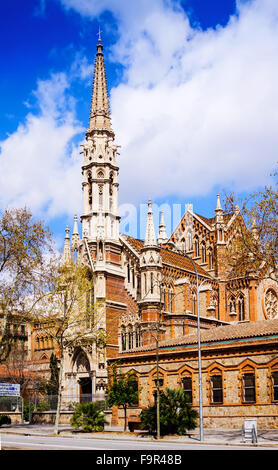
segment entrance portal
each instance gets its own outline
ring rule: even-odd
[[[86,378],[81,378],[79,379],[80,389],[80,402],[85,403],[83,402],[88,402],[92,401],[92,381],[90,377],[84,377]]]

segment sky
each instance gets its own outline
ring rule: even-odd
[[[113,126],[120,150],[119,201],[123,232],[129,225],[126,216],[132,207],[137,211],[151,199],[156,207],[167,206],[177,213],[166,220],[169,236],[186,204],[192,202],[194,211],[207,217],[213,217],[217,191],[223,196],[232,191],[240,196],[271,183],[270,174],[276,166],[278,141],[278,0],[131,0],[12,0],[0,3],[1,68],[0,79],[0,208],[27,206],[36,217],[43,219],[53,232],[57,247],[61,249],[67,224],[72,228],[74,214],[82,214],[81,165],[80,145],[83,141],[88,124],[94,63],[98,29],[101,28]],[[132,235],[142,237],[144,230],[143,215],[134,228]]]

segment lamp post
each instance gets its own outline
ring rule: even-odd
[[[199,289],[204,280],[199,287],[199,282],[198,273],[197,269],[196,264],[192,258],[188,256],[185,252],[181,250],[172,242],[169,242],[174,246],[177,251],[181,251],[183,255],[191,261],[196,275],[197,298],[197,319],[198,341],[198,376],[199,388],[199,404],[200,426],[200,441],[204,441],[203,420],[203,411],[202,388],[202,374],[201,353],[200,329],[200,323],[199,300]]]
[[[200,425],[200,441],[204,441],[203,420],[203,411],[202,388],[202,375],[201,352],[200,329],[200,322],[199,299],[199,289],[201,285],[199,287],[199,280],[196,265],[192,258],[190,258],[187,254],[183,253],[183,255],[189,259],[191,261],[195,271],[196,276],[197,298],[197,319],[198,341],[198,364],[199,386],[199,403]],[[201,284],[204,282],[203,280]]]

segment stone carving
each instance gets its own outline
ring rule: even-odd
[[[270,320],[271,319],[276,318],[278,315],[278,299],[276,294],[272,289],[268,289],[265,294],[265,308],[266,314]]]

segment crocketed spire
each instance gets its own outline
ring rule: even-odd
[[[105,69],[103,53],[103,46],[101,42],[100,34],[97,45],[97,52],[95,61],[93,83],[93,87],[91,104],[91,108],[88,133],[91,134],[95,130],[105,130],[114,135],[111,125],[111,119],[107,86]]]
[[[157,245],[153,219],[152,203],[149,199],[148,206],[148,215],[147,222],[145,239],[144,246],[153,246]]]
[[[71,262],[71,253],[70,240],[69,231],[70,231],[68,226],[66,226],[65,232],[66,232],[64,244],[63,260],[64,261],[62,262],[66,264]]]
[[[168,240],[167,234],[166,231],[166,225],[164,219],[164,214],[162,210],[160,213],[159,235],[158,233],[158,244],[162,244],[167,242]]]

